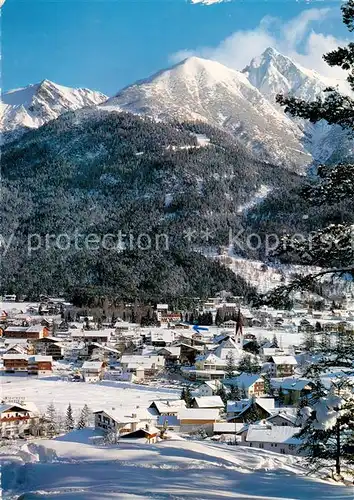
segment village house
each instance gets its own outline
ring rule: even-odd
[[[200,429],[203,429],[211,434],[212,434],[213,426],[216,422],[220,420],[220,413],[218,409],[183,408],[179,413],[178,416],[180,424],[180,432],[193,432]]]
[[[300,432],[301,428],[297,427],[281,426],[277,426],[266,423],[250,424],[248,429],[243,432],[241,440],[242,445],[251,447],[258,448],[283,454],[298,455],[299,453],[299,448],[301,444],[301,440],[295,436]]]
[[[181,350],[180,346],[167,346],[169,347],[164,347],[157,350],[157,354],[164,357],[165,359],[166,365],[175,365],[179,363],[180,359],[180,354]]]
[[[228,400],[227,405],[227,420],[230,422],[234,422],[239,423],[246,422],[256,414],[259,420],[268,418],[272,415],[272,411],[275,407],[275,402],[273,398],[252,398],[233,402]]]
[[[109,341],[111,334],[109,330],[81,330],[77,331],[72,331],[71,336],[72,340],[85,342],[86,343],[91,343],[91,342],[107,344]]]
[[[10,339],[10,338],[14,339],[39,339],[45,337],[49,335],[49,330],[45,326],[39,325],[34,325],[30,326],[10,326],[6,327],[3,333],[3,337]]]
[[[166,329],[154,329],[151,331],[150,342],[154,347],[164,347],[169,346],[174,342],[175,338],[175,334],[173,331]]]
[[[205,344],[201,343],[201,344],[195,339],[182,337],[182,341],[176,344],[176,345],[180,347],[180,361],[182,365],[194,365],[197,356],[201,354],[204,350],[203,345]]]
[[[271,424],[277,426],[283,426],[296,427],[297,421],[298,421],[297,414],[297,409],[292,407],[288,408],[282,407],[284,408],[279,408],[275,409],[276,411],[272,411],[272,415],[265,420]]]
[[[262,346],[259,351],[260,356],[262,361],[266,362],[271,360],[272,356],[282,356],[293,355],[293,348],[287,347],[288,348],[272,347]]]
[[[263,364],[263,370],[267,372],[271,377],[290,377],[294,375],[295,371],[295,367],[297,366],[297,362],[294,356],[272,356],[269,362]]]
[[[160,434],[160,430],[154,426],[147,424],[144,426],[140,427],[135,430],[122,433],[120,436],[121,439],[128,441],[153,444],[157,442],[157,439]]]
[[[122,433],[127,432],[131,432],[137,430],[137,426],[139,423],[139,418],[130,417],[125,415],[123,410],[118,410],[118,411],[114,408],[110,409],[100,410],[93,412],[94,416],[94,421],[95,429],[101,430],[107,434],[112,434],[118,437]]]
[[[86,382],[92,383],[93,382],[97,382],[103,379],[104,373],[105,372],[104,363],[101,361],[85,361],[81,369],[84,380]]]
[[[285,403],[292,404],[297,404],[300,399],[309,395],[314,385],[313,382],[307,379],[299,378],[294,378],[290,377],[290,378],[271,379],[271,386],[273,390],[278,391],[281,387],[284,394],[285,399]]]
[[[257,397],[261,397],[265,395],[264,386],[264,379],[258,375],[249,374],[245,373],[242,373],[236,377],[223,380],[223,384],[227,387],[236,386],[241,390],[245,392],[246,398],[250,398],[253,396]]]
[[[155,411],[157,416],[177,416],[181,410],[186,407],[186,401],[179,399],[181,400],[156,400],[152,402],[149,408]]]
[[[4,402],[0,404],[1,439],[13,439],[21,437],[27,437],[31,435],[32,429],[39,420],[39,413],[34,404],[32,404]]]
[[[53,361],[52,356],[38,355],[28,356],[28,375],[48,375],[52,373],[52,363]]]
[[[222,386],[222,383],[218,380],[210,380],[212,381],[207,381],[200,385],[197,390],[199,396],[203,397],[204,396],[214,396]]]
[[[245,426],[246,425],[242,423],[224,422],[218,422],[213,425],[213,434],[214,438],[221,442],[232,444],[240,444],[241,440],[241,433]]]
[[[28,350],[27,344],[21,344],[15,343],[17,344],[13,344],[6,348],[4,354],[28,354],[29,348]]]
[[[4,354],[3,357],[3,361],[4,371],[7,372],[11,373],[18,372],[27,372],[28,366],[28,355],[26,354]]]
[[[191,367],[182,367],[181,370],[184,376],[188,377],[192,380],[205,380],[224,379],[227,362],[216,356],[212,353],[208,353],[200,356],[196,359],[195,366]]]
[[[104,360],[110,363],[116,363],[120,356],[120,351],[114,348],[107,345],[92,342],[87,346],[88,352],[88,356],[93,360]]]
[[[155,376],[158,372],[164,368],[165,364],[165,359],[163,356],[153,355],[123,355],[120,360],[121,366],[123,371],[132,373],[137,377],[135,378],[143,380],[146,378]]]
[[[64,347],[63,343],[60,338],[53,337],[44,337],[40,339],[34,340],[30,343],[34,346],[35,354],[40,354],[45,355],[52,356],[53,360],[58,360],[64,358]]]

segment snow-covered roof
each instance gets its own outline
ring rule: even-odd
[[[229,413],[233,412],[237,413],[242,411],[246,408],[248,408],[251,402],[251,399],[241,399],[243,400],[233,401],[228,401],[227,404],[227,412]]]
[[[280,426],[275,426],[268,424],[251,424],[248,429],[246,440],[248,442],[278,443],[289,444],[300,444],[301,440],[294,437],[301,429],[300,427]]]
[[[181,422],[181,424],[183,420],[207,420],[216,421],[219,417],[219,409],[215,409],[185,408],[180,411],[178,415]]]
[[[7,347],[5,352],[7,353],[10,350],[14,350],[18,352],[16,353],[23,354],[27,354],[27,348],[22,344],[15,344]]]
[[[98,371],[102,369],[102,365],[103,365],[102,361],[85,361],[82,366],[82,370],[98,370]]]
[[[32,355],[34,356],[29,356],[28,361],[29,363],[44,362],[51,362],[53,361],[52,356],[42,355]]]
[[[158,350],[157,352],[159,353],[164,350],[169,352],[172,356],[179,356],[180,354],[180,346],[167,346],[169,347],[164,347]]]
[[[210,380],[206,381],[199,387],[203,387],[201,386],[205,385],[212,389],[213,390],[217,390],[218,388],[221,384],[221,382],[217,380]]]
[[[226,362],[214,354],[212,353],[207,353],[207,354],[199,356],[196,359],[197,362],[199,362],[203,361],[207,363],[214,364],[218,366],[226,366]]]
[[[151,333],[151,342],[162,342],[171,343],[174,341],[175,337],[175,333],[170,330],[166,330],[160,329],[158,330],[152,330]]]
[[[0,406],[0,414],[4,412],[9,411],[14,407],[20,408],[21,409],[25,411],[29,409],[19,403],[14,402],[12,403],[1,403]]]
[[[110,331],[99,330],[95,331],[91,330],[82,330],[78,331],[73,331],[71,334],[72,337],[109,337],[111,333]]]
[[[219,422],[218,422],[213,424],[213,429],[214,433],[235,433],[240,431],[244,426],[244,424],[242,423]]]
[[[26,343],[26,346],[28,342],[26,338],[22,339],[23,338],[4,338],[3,340],[5,345],[21,344],[25,345]]]
[[[38,324],[37,325],[33,325],[27,328],[27,332],[31,332],[40,333],[43,329],[44,327],[42,325]]]
[[[252,374],[242,373],[236,377],[231,378],[229,379],[225,379],[224,382],[225,385],[235,385],[237,384],[239,388],[243,388],[247,389],[257,382],[263,382],[263,378],[256,374]]]
[[[28,359],[28,355],[26,354],[4,354],[3,356],[3,360],[21,360],[25,359],[26,360]]]
[[[237,401],[227,401],[227,412],[230,413],[242,414],[246,409],[248,409],[253,400],[255,402],[269,413],[274,409],[275,403],[274,398],[255,398],[254,400],[250,398],[248,399],[244,399]]]
[[[29,327],[17,326],[9,326],[5,328],[5,333],[10,332],[16,332],[20,333],[21,332],[25,332],[27,331]]]
[[[272,387],[277,388],[283,387],[282,388],[282,389],[287,390],[293,390],[300,391],[307,387],[311,382],[310,380],[302,378],[273,378],[275,379],[271,379],[271,383]]]
[[[153,355],[123,355],[121,358],[121,363],[124,364],[133,364],[145,366],[145,367],[150,366],[153,364],[163,364],[164,360],[163,356]]]
[[[272,356],[272,361],[273,359],[274,364],[279,365],[297,365],[297,362],[294,356]]]
[[[154,400],[152,404],[154,404],[156,407],[159,413],[172,413],[177,412],[181,409],[186,407],[186,402],[185,401],[180,399],[176,400],[168,400],[164,399],[166,400]]]
[[[97,348],[104,351],[111,352],[116,354],[120,354],[120,352],[118,350],[108,346],[93,342],[92,342],[91,346],[92,345]]]
[[[271,411],[272,415],[265,420],[269,421],[273,420],[272,419],[277,417],[281,417],[286,420],[293,424],[295,424],[297,420],[297,414],[296,416],[297,409],[292,409],[295,411],[291,412],[287,411],[286,410],[281,408],[278,408]]]
[[[120,424],[137,423],[140,421],[138,418],[133,418],[130,416],[125,415],[125,411],[123,410],[109,409],[102,409],[100,410],[92,412],[95,414],[100,413],[104,413],[108,415],[111,419]]]
[[[220,396],[206,396],[202,397],[195,397],[194,400],[198,407],[199,408],[223,408],[224,404]]]

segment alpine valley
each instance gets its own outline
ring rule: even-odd
[[[40,288],[50,294],[65,292],[73,298],[84,287],[87,292],[115,295],[128,300],[164,300],[172,302],[181,297],[210,296],[221,289],[230,289],[237,295],[252,295],[256,290],[230,270],[205,257],[207,250],[229,245],[229,235],[245,228],[245,234],[290,231],[308,231],[338,218],[343,210],[354,213],[352,206],[324,208],[320,214],[298,195],[311,166],[320,161],[332,162],[351,157],[353,152],[350,142],[342,130],[320,123],[315,126],[290,118],[275,102],[276,93],[290,93],[309,100],[321,96],[326,87],[337,84],[301,66],[273,49],[268,49],[241,72],[226,67],[217,62],[193,57],[120,91],[111,98],[90,90],[65,88],[49,81],[5,93],[3,97],[1,125],[2,137],[3,211],[2,234],[13,239],[2,261],[2,289],[8,293],[22,293],[30,297]],[[133,239],[114,251],[100,248],[94,252],[69,244],[66,252],[42,243],[47,234],[67,234],[73,242],[78,228],[81,234],[131,234]],[[147,234],[154,243],[157,235],[167,235],[169,245],[155,246],[146,251],[132,241],[141,233]],[[262,247],[235,249],[242,257],[265,259]],[[28,253],[28,238],[35,233],[39,243],[34,251]]]

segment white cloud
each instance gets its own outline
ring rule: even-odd
[[[322,55],[347,42],[330,35],[326,35],[320,32],[321,24],[334,15],[338,15],[337,10],[325,8],[312,8],[304,11],[296,17],[285,23],[279,18],[266,16],[255,29],[246,31],[237,31],[214,47],[203,47],[191,50],[189,49],[180,51],[171,56],[171,62],[178,62],[190,56],[194,55],[216,60],[227,66],[241,71],[253,58],[258,56],[268,47],[274,47],[280,52],[290,57],[304,66],[315,70],[324,76],[341,79],[345,79],[345,73],[339,68],[331,68],[323,60]]]

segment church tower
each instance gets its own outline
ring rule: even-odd
[[[241,348],[243,347],[244,336],[243,333],[243,318],[239,308],[238,312],[235,329],[235,341],[237,346]]]

